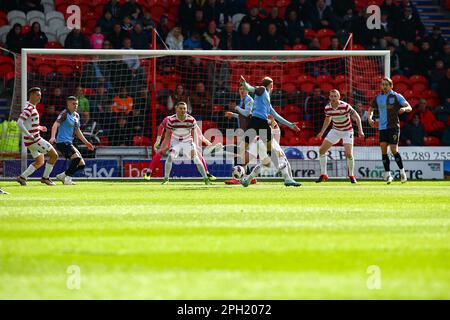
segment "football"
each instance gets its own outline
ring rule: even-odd
[[[244,168],[242,166],[238,165],[233,167],[232,174],[233,178],[237,179],[241,179],[244,176],[245,172]]]

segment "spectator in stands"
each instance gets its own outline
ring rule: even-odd
[[[183,45],[184,49],[189,50],[202,49],[202,41],[200,36],[198,32],[197,31],[193,31],[188,39],[185,40]]]
[[[152,34],[152,30],[155,29],[156,29],[157,25],[155,21],[153,19],[150,11],[146,11],[144,14],[142,21],[142,24],[143,28],[148,35],[151,36]]]
[[[143,29],[141,25],[142,24],[136,24],[133,29],[133,30],[130,35],[131,43],[132,47],[135,49],[149,49],[150,47],[150,40],[151,40],[149,36]]]
[[[109,121],[111,112],[112,110],[111,97],[106,88],[103,84],[102,84],[97,87],[95,95],[90,99],[91,118],[95,121],[98,121],[100,125],[103,129],[108,121]]]
[[[192,30],[190,31],[195,31],[202,35],[203,35],[207,28],[207,24],[205,20],[204,19],[204,15],[202,10],[200,9],[196,9],[195,11],[194,18],[194,22],[192,26]]]
[[[15,23],[12,29],[8,32],[6,39],[6,45],[7,49],[11,51],[16,53],[20,53],[22,48],[24,47],[25,39],[24,40],[24,35],[22,35],[22,27],[19,23]]]
[[[426,135],[425,129],[421,122],[419,113],[415,113],[413,116],[411,121],[407,123],[401,133],[403,141],[404,139],[407,146],[424,146],[424,139]]]
[[[430,74],[430,73],[433,68],[435,64],[435,58],[430,46],[429,42],[426,40],[424,40],[421,45],[421,49],[418,56],[418,66],[419,64],[418,70],[421,74],[429,78]]]
[[[443,50],[440,52],[439,53],[437,57],[443,61],[446,68],[450,67],[450,43],[446,43],[443,47]]]
[[[97,24],[101,27],[101,29],[104,34],[108,34],[112,32],[113,31],[113,27],[116,23],[117,20],[114,18],[111,12],[112,11],[105,11],[103,15],[99,20]]]
[[[435,65],[433,69],[432,70],[431,69],[429,83],[430,81],[430,88],[435,89],[437,89],[438,85],[441,80],[445,78],[446,74],[446,71],[444,63],[441,59],[435,61]]]
[[[323,123],[324,117],[324,113],[323,111],[327,101],[326,97],[323,95],[321,90],[319,86],[314,86],[313,93],[306,98],[304,108],[304,120],[312,120],[315,134],[319,132]]]
[[[279,35],[277,28],[275,24],[271,23],[268,27],[267,34],[261,38],[260,47],[263,50],[283,50],[284,48],[284,43],[283,39],[281,35]]]
[[[125,16],[122,21],[122,28],[125,32],[129,33],[133,30],[134,26],[134,25],[130,16]]]
[[[221,50],[235,50],[237,47],[237,41],[238,41],[237,37],[237,33],[233,29],[233,23],[229,20],[226,25],[224,30],[220,33],[220,44],[219,46]]]
[[[327,6],[324,0],[316,0],[315,6],[313,6],[310,19],[311,20],[312,28],[318,30],[318,29],[327,28],[336,29],[335,18],[331,7]]]
[[[178,84],[174,93],[173,94],[168,96],[167,103],[167,107],[168,111],[173,111],[175,106],[178,102],[182,101],[187,103],[188,110],[188,114],[192,112],[192,109],[189,95],[186,93],[182,84]]]
[[[104,12],[108,11],[111,12],[114,19],[119,20],[121,19],[121,6],[119,2],[119,0],[111,0],[105,5],[104,10]]]
[[[220,22],[220,13],[218,9],[216,4],[216,0],[206,0],[203,9],[204,18],[207,23],[209,23],[213,21],[217,24],[221,23]]]
[[[237,49],[240,50],[256,50],[257,46],[257,42],[256,39],[251,32],[251,27],[250,23],[241,23],[239,29],[238,37]]]
[[[314,37],[311,41],[308,47],[311,50],[319,50],[321,49],[320,44],[319,38],[318,37]]]
[[[75,28],[68,34],[64,43],[64,47],[67,49],[90,49],[91,47],[89,41],[84,35],[81,31],[80,29]]]
[[[417,114],[420,118],[420,122],[424,125],[425,131],[427,135],[440,136],[444,128],[444,126],[441,122],[437,121],[436,117],[427,105],[427,100],[422,98],[419,103],[408,116],[408,120],[411,121],[413,116]]]
[[[401,43],[410,42],[414,42],[416,39],[416,32],[423,33],[425,29],[419,18],[413,16],[412,9],[411,7],[406,7],[403,12],[403,17],[398,23],[396,28],[398,33],[398,37]]]
[[[401,19],[402,14],[400,8],[395,4],[394,0],[384,0],[382,5],[380,7],[382,14],[386,14],[388,17],[389,22],[394,24]]]
[[[240,23],[240,27],[245,23],[249,23],[250,25],[250,31],[252,35],[256,38],[256,42],[259,43],[261,36],[262,21],[259,16],[259,8],[255,6],[250,9],[250,14],[243,17]]]
[[[31,27],[31,30],[25,35],[24,40],[25,46],[28,48],[44,48],[48,41],[48,39],[44,32],[41,31],[41,27],[39,23],[40,22],[34,22]]]
[[[432,52],[437,55],[440,52],[442,52],[443,48],[446,43],[445,39],[442,36],[442,32],[439,26],[433,26],[431,36],[427,37],[430,44]]]
[[[49,108],[53,108],[54,111],[58,113],[64,110],[64,109],[66,105],[66,99],[63,95],[63,91],[61,87],[55,87],[53,90],[52,94],[47,98],[46,106]],[[53,121],[55,120],[54,118]]]
[[[132,145],[133,138],[132,127],[130,126],[126,116],[121,114],[117,119],[116,123],[111,129],[109,138],[111,145],[116,146],[128,146]]]
[[[192,113],[194,117],[198,120],[206,120],[210,118],[212,111],[212,100],[206,90],[203,82],[199,82],[196,86],[196,90],[191,97]]]
[[[166,45],[172,50],[183,50],[183,46],[184,40],[180,27],[174,27],[169,33],[166,39]]]
[[[127,16],[131,17],[132,20],[139,20],[142,16],[143,12],[142,8],[138,3],[137,5],[136,0],[128,0],[122,7],[121,12],[123,17]]]
[[[159,43],[162,44],[161,42],[162,40],[160,39],[166,39],[171,29],[170,28],[168,18],[166,15],[161,15],[159,24],[157,27],[157,31],[159,35],[162,38],[157,38]]]
[[[136,55],[126,55],[123,57],[123,61],[131,72],[131,77],[126,79],[125,83],[129,82],[131,86],[136,85],[136,83],[141,83],[144,81],[145,77],[145,73],[143,68],[141,67],[139,57]],[[123,42],[123,50],[128,50],[133,49],[131,39],[128,37],[126,37]]]
[[[399,3],[399,7],[400,11],[404,11],[405,8],[407,8],[411,9],[412,13],[415,18],[419,18],[419,14],[417,9],[413,3],[409,0],[403,0],[401,1],[403,2]]]
[[[450,68],[447,68],[446,72],[446,76],[439,82],[437,89],[441,102],[444,105],[449,102],[450,96]]]
[[[123,88],[120,88],[119,94],[113,98],[112,111],[116,113],[128,115],[129,113],[133,111],[133,99],[130,95],[129,97],[126,87],[121,87]]]
[[[287,36],[287,40],[289,45],[294,45],[302,43],[304,40],[304,23],[298,18],[298,14],[295,10],[291,10],[287,15],[287,19],[285,23],[285,27]]]
[[[398,53],[397,55],[396,47],[393,45],[389,45],[388,48],[390,51],[390,58],[391,74],[394,75],[399,74],[400,72],[400,61]]]
[[[192,31],[194,26],[195,18],[196,7],[193,1],[194,0],[183,0],[180,5],[179,7],[178,20],[181,26],[184,36],[190,36],[191,32]]]
[[[382,48],[386,48],[388,44],[392,44],[397,47],[399,46],[399,42],[396,36],[395,26],[394,23],[390,22],[386,13],[382,13],[381,18],[381,29],[379,30],[375,30],[374,35],[376,35],[380,40],[380,44]]]
[[[293,0],[290,5],[286,8],[286,20],[288,20],[291,11],[295,11],[299,20],[303,22],[304,26],[304,28],[311,28],[311,24],[310,19],[312,10],[312,6],[309,2],[308,0]]]
[[[108,41],[112,44],[113,49],[118,49],[122,48],[123,42],[127,34],[122,28],[121,25],[116,23],[113,27],[113,31],[107,36]]]
[[[203,49],[208,50],[215,50],[219,49],[220,39],[219,34],[216,27],[216,22],[212,21],[208,24],[208,28],[207,30],[203,35],[203,41],[202,45]]]
[[[419,67],[417,63],[418,59],[418,55],[415,51],[414,43],[412,42],[407,42],[406,47],[407,48],[403,48],[403,51],[400,57],[400,62],[401,68],[406,76],[410,76],[418,72],[418,67]]]
[[[76,92],[75,96],[77,97],[78,101],[78,107],[77,111],[80,115],[81,119],[81,126],[82,128],[89,122],[90,118],[90,106],[89,101],[85,95],[85,93],[84,89],[80,86],[76,88]]]
[[[353,0],[332,0],[331,3],[332,9],[335,14],[339,17],[344,17],[348,11],[349,9],[354,10],[355,10],[355,1]]]
[[[283,37],[286,37],[286,33],[285,22],[282,18],[279,17],[279,8],[275,6],[270,10],[270,15],[263,20],[262,26],[262,30],[263,30],[265,34],[267,34],[269,25],[273,23],[276,27],[278,34]]]
[[[92,49],[101,49],[103,48],[103,44],[105,37],[100,26],[98,25],[97,25],[94,30],[94,32],[90,37],[90,45]]]
[[[41,3],[41,0],[23,0],[19,2],[21,2],[23,3],[21,6],[21,11],[23,11],[26,13],[27,13],[34,10],[44,12],[44,8]]]
[[[332,50],[342,50],[342,47],[339,42],[339,38],[335,36],[334,35],[331,39],[330,47],[327,49]]]
[[[183,65],[181,70],[182,78],[182,82],[187,90],[191,92],[196,88],[197,83],[204,82],[208,83],[208,78],[209,80],[208,73],[206,67],[202,64],[202,60],[196,56],[191,58],[187,59],[185,65]]]

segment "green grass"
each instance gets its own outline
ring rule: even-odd
[[[286,188],[279,182],[263,182],[245,189],[239,186],[226,186],[218,181],[208,188],[199,183],[178,181],[162,187],[158,183],[126,182],[80,182],[75,186],[47,187],[32,181],[28,187],[21,187],[11,182],[1,182],[2,187],[11,195],[0,195],[0,299],[9,299],[253,299],[450,299],[450,182],[411,182],[401,186],[398,182],[388,186],[381,182],[362,182],[355,186],[345,182],[331,182],[319,185],[307,181],[301,188]],[[72,265],[79,266],[81,273],[81,287],[77,291],[67,288],[68,277],[67,268]],[[381,272],[381,289],[369,290],[366,285],[369,275],[366,268],[377,265]]]

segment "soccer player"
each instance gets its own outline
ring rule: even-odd
[[[208,177],[205,169],[199,157],[197,148],[195,142],[198,130],[196,130],[198,126],[196,120],[191,115],[187,114],[187,104],[184,102],[178,102],[176,106],[176,114],[170,116],[167,122],[167,128],[171,133],[171,137],[169,154],[165,164],[165,175],[162,184],[168,184],[173,161],[181,152],[186,156],[192,159],[196,165],[198,170],[202,176],[205,184],[209,185],[211,183]]]
[[[78,99],[73,96],[69,96],[66,101],[67,105],[66,109],[61,112],[52,127],[50,143],[54,144],[56,141],[56,147],[66,159],[70,159],[71,161],[69,168],[64,172],[61,173],[56,176],[58,180],[62,181],[66,185],[70,185],[74,184],[72,180],[73,175],[78,171],[82,170],[86,166],[81,154],[73,144],[74,133],[87,147],[90,151],[94,151],[94,146],[85,138],[80,128],[80,115],[76,112],[78,105]]]
[[[382,161],[385,169],[384,178],[388,185],[394,180],[390,172],[390,160],[387,152],[389,147],[400,170],[400,178],[402,183],[407,182],[407,177],[403,165],[401,156],[398,152],[398,147],[400,132],[400,125],[399,114],[408,113],[412,111],[412,108],[403,96],[393,90],[393,83],[391,79],[387,77],[382,79],[381,86],[382,93],[375,97],[368,112],[370,117],[368,119],[370,127],[374,128],[377,126],[373,118],[374,111],[377,111],[379,118],[378,122],[379,132],[379,139],[382,156]]]
[[[157,133],[157,137],[154,146],[154,156],[153,156],[149,167],[151,171],[147,171],[144,175],[144,180],[150,180],[152,172],[162,157],[166,154],[169,149],[171,139],[170,134],[166,135],[167,131],[167,125],[168,121],[171,116],[166,116],[163,120],[159,126]],[[209,140],[204,137],[200,129],[197,125],[196,129],[196,133],[198,138],[195,142],[197,147],[199,157],[202,163],[207,174],[209,180],[213,181],[217,179],[216,177],[209,172],[206,162],[202,154],[202,143],[206,144],[207,146],[211,146],[212,144]]]
[[[44,172],[40,182],[50,186],[56,185],[49,177],[58,158],[58,154],[51,144],[45,140],[40,135],[40,131],[46,132],[47,128],[39,125],[39,115],[36,106],[40,101],[42,96],[40,88],[34,87],[28,90],[29,99],[25,108],[20,115],[17,124],[21,130],[24,136],[24,144],[30,152],[34,160],[34,162],[19,176],[16,179],[19,184],[23,186],[27,186],[27,178],[37,170],[44,165],[44,155],[48,154],[49,158],[45,166]]]
[[[291,186],[298,187],[302,185],[293,179],[291,166],[284,152],[279,143],[281,136],[281,130],[277,123],[273,117],[273,116],[269,115],[268,119],[272,132],[272,139],[271,143],[273,152],[275,152],[276,156],[276,162],[274,163],[276,167],[278,167],[282,174],[284,181],[285,186]]]
[[[258,154],[260,161],[248,176],[241,179],[241,183],[244,187],[248,187],[252,179],[259,174],[263,166],[270,166],[271,160],[270,156],[272,139],[270,126],[268,122],[268,116],[272,115],[276,121],[298,132],[300,131],[296,124],[288,121],[282,117],[275,111],[271,105],[270,96],[274,88],[273,80],[269,77],[262,78],[262,86],[254,87],[248,84],[243,76],[241,76],[241,83],[247,91],[255,93],[255,98],[253,106],[252,117],[249,122],[247,130],[252,129],[256,131],[256,136],[254,139],[250,139],[251,143],[256,144],[258,149],[259,149]],[[251,149],[252,146],[248,147]]]
[[[321,174],[316,183],[319,183],[328,180],[327,169],[327,151],[341,139],[343,140],[348,170],[348,176],[351,183],[357,183],[356,179],[354,175],[354,168],[353,147],[354,133],[351,119],[355,120],[358,128],[358,134],[360,137],[364,137],[364,133],[362,127],[361,119],[358,113],[347,103],[341,100],[339,91],[335,89],[331,89],[329,95],[330,102],[325,106],[325,119],[321,131],[317,134],[317,138],[321,138],[330,124],[331,122],[333,124],[332,128],[327,135],[319,149]]]
[[[252,112],[254,100],[248,93],[248,92],[242,84],[239,87],[240,102],[239,105],[234,105],[234,110],[238,112],[236,113],[228,111],[224,113],[226,118],[236,118],[238,123],[238,127],[244,131],[248,130],[247,129],[248,122]],[[249,157],[247,152],[244,159],[240,161],[244,163],[238,163],[237,158],[239,157],[235,157],[235,161],[234,165],[243,164],[245,170],[247,170],[247,164],[249,161]],[[234,179],[224,180],[225,184],[240,184],[240,180],[232,178]],[[244,141],[243,144],[237,147],[237,149],[244,148],[246,151],[248,146]],[[256,183],[256,179],[252,179],[252,184]]]

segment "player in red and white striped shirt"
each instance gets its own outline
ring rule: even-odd
[[[329,149],[341,139],[343,140],[344,147],[347,160],[348,169],[348,173],[351,183],[356,183],[356,179],[353,172],[354,163],[353,154],[353,139],[354,135],[352,123],[352,119],[356,121],[358,128],[358,133],[360,137],[364,137],[360,116],[348,103],[340,100],[340,94],[338,90],[335,89],[331,90],[329,95],[330,103],[325,106],[325,118],[323,126],[317,137],[321,138],[331,122],[333,124],[332,128],[327,135],[319,149],[320,159],[321,174],[316,182],[319,183],[328,179],[327,170],[327,161],[326,154]]]
[[[187,104],[184,102],[178,102],[176,106],[176,113],[168,118],[166,127],[171,136],[169,154],[165,164],[165,172],[164,179],[162,184],[167,184],[169,180],[169,176],[172,168],[173,159],[178,157],[180,153],[192,159],[196,165],[198,170],[204,179],[205,184],[212,184],[209,180],[205,169],[199,157],[198,151],[195,142],[197,138],[197,128],[198,126],[196,120],[191,115],[187,114]]]
[[[47,128],[39,124],[39,115],[36,106],[41,101],[41,92],[40,88],[32,88],[28,91],[29,99],[26,106],[20,115],[17,123],[23,134],[24,143],[35,161],[19,176],[15,179],[24,187],[27,183],[27,178],[37,170],[44,164],[44,155],[48,154],[49,158],[45,166],[45,169],[40,182],[49,185],[56,185],[49,177],[54,165],[57,161],[58,155],[56,151],[50,143],[40,137],[40,131],[46,132]]]

